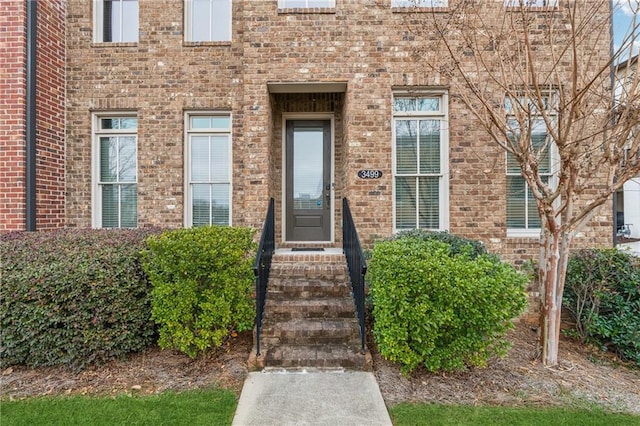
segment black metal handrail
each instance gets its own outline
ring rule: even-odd
[[[343,248],[347,261],[348,268],[351,281],[354,300],[360,330],[361,344],[361,352],[365,354],[365,276],[367,267],[363,252],[357,232],[348,203],[347,198],[343,198],[342,208],[343,224]]]
[[[260,355],[260,344],[263,314],[266,300],[266,295],[272,258],[275,248],[275,214],[274,199],[270,197],[268,209],[261,236],[254,265],[255,283],[256,317],[256,349],[257,355]]]

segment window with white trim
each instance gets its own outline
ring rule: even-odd
[[[231,178],[232,164],[231,141],[231,116],[227,114],[215,114],[189,113],[186,118],[187,186],[186,209],[186,226],[215,225],[231,225]]]
[[[202,41],[231,41],[232,0],[185,0],[185,37],[187,41],[201,42]]]
[[[282,9],[285,8],[335,8],[335,0],[278,0],[278,8]]]
[[[138,121],[135,115],[94,115],[94,122],[94,214],[94,227],[101,228],[135,228],[137,224],[137,135]]]
[[[527,128],[523,130],[530,135],[531,151],[538,162],[538,173],[542,182],[552,186],[556,184],[557,151],[548,131],[545,121],[534,102],[523,97],[514,102],[507,98],[505,108],[507,112],[507,121],[514,140],[522,137],[521,122]],[[541,227],[541,220],[533,192],[522,175],[520,166],[514,155],[507,151],[506,158],[507,198],[507,233],[511,236],[517,236],[538,235]],[[555,111],[552,94],[543,98],[544,106],[549,120],[555,120]],[[513,110],[518,107],[519,113]]]
[[[94,0],[94,42],[137,42],[139,29],[139,4],[138,0]]]
[[[448,0],[391,0],[391,6],[394,7],[448,7]]]
[[[393,101],[393,127],[394,219],[394,228],[398,230],[422,228],[443,230],[448,228],[448,147],[447,98],[446,94],[415,96],[407,96],[396,94]]]
[[[558,2],[557,0],[504,0],[505,7],[518,7],[522,6],[529,7],[553,7],[557,6]]]

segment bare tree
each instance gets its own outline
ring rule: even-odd
[[[640,94],[638,73],[627,72],[623,98],[614,101],[613,66],[629,53],[626,48],[611,53],[612,3],[601,0],[449,0],[448,13],[433,13],[429,28],[408,22],[411,31],[419,32],[433,43],[428,49],[416,46],[416,54],[429,58],[424,61],[450,88],[450,95],[462,101],[492,141],[506,151],[507,172],[511,171],[520,178],[520,196],[529,197],[541,229],[538,273],[541,286],[541,348],[544,365],[557,365],[562,299],[570,247],[574,238],[627,180],[640,172],[640,138],[637,130],[640,119]],[[624,48],[637,41],[637,21],[634,30],[629,32]],[[507,179],[507,189],[516,194],[517,179]],[[432,51],[445,52],[444,58],[433,55]]]

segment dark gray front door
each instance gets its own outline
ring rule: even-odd
[[[331,165],[330,161],[331,143],[331,122],[327,120],[287,120],[286,126],[286,241],[330,241],[331,235]]]

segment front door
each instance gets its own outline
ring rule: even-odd
[[[286,183],[285,187],[286,209],[286,241],[331,241],[331,165],[330,161],[331,145],[331,120],[286,120]]]

